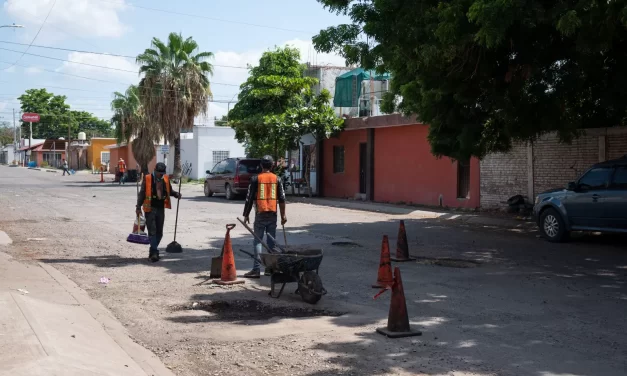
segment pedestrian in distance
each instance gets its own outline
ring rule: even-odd
[[[62,164],[63,176],[67,175],[65,174],[67,173],[69,177],[72,174],[69,172],[69,168],[68,163],[65,159],[62,160]]]
[[[118,165],[119,184],[125,184],[125,183],[126,175],[125,177],[126,171],[126,164],[123,158],[119,158]]]
[[[141,217],[142,211],[145,213],[146,225],[150,241],[149,258],[153,263],[159,260],[159,252],[158,247],[162,239],[165,216],[165,209],[171,209],[171,196],[181,200],[181,195],[173,190],[168,176],[166,174],[166,165],[160,161],[156,166],[152,174],[146,175],[142,181],[141,188],[138,196],[136,208],[136,215]]]
[[[260,278],[260,263],[259,259],[262,251],[262,246],[258,238],[262,240],[265,234],[271,235],[266,237],[266,241],[271,250],[276,245],[272,239],[276,239],[277,217],[277,205],[280,210],[281,218],[281,224],[283,225],[287,222],[285,202],[285,193],[279,178],[271,170],[275,164],[271,156],[264,156],[261,162],[262,172],[258,175],[252,177],[249,186],[243,215],[245,223],[250,224],[249,216],[253,206],[255,206],[255,217],[253,229],[256,236],[254,240],[254,252],[256,256],[252,270],[243,276],[247,278]],[[266,270],[264,275],[269,275],[270,271]]]

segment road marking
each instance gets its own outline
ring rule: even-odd
[[[12,244],[12,239],[5,233],[6,232],[0,231],[0,245],[8,245]]]

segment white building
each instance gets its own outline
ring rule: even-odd
[[[234,157],[246,157],[245,146],[239,143],[235,138],[235,130],[229,127],[203,126],[194,126],[193,133],[181,133],[181,163],[184,175],[188,176],[193,179],[200,179],[206,177],[206,170],[211,170],[213,166],[224,159]],[[167,159],[168,173],[173,173],[174,146],[171,149]],[[157,159],[160,160],[158,155]]]
[[[7,145],[1,148],[0,149],[0,164],[11,164],[14,162],[12,161],[17,161],[15,151],[15,145],[11,144],[12,145]]]

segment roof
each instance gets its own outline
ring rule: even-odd
[[[627,166],[627,155],[624,155],[623,157],[616,159],[606,161],[598,163],[593,165],[592,168],[605,167],[623,166]]]
[[[19,149],[19,151],[23,151],[36,148],[37,147],[44,144],[42,143],[44,142],[40,143],[39,143],[31,145],[30,147],[28,146],[23,147]]]
[[[362,79],[370,79],[371,77],[375,80],[380,81],[389,80],[391,77],[390,73],[378,74],[373,70],[366,70],[362,68],[356,68],[337,77],[336,79],[344,79],[351,78],[355,76],[361,76]]]

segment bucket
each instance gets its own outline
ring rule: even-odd
[[[135,219],[133,229],[133,233],[137,233],[139,232],[144,233],[145,231],[145,218],[146,217],[143,216],[139,217],[139,230],[141,231],[138,231],[138,223],[137,218]]]

